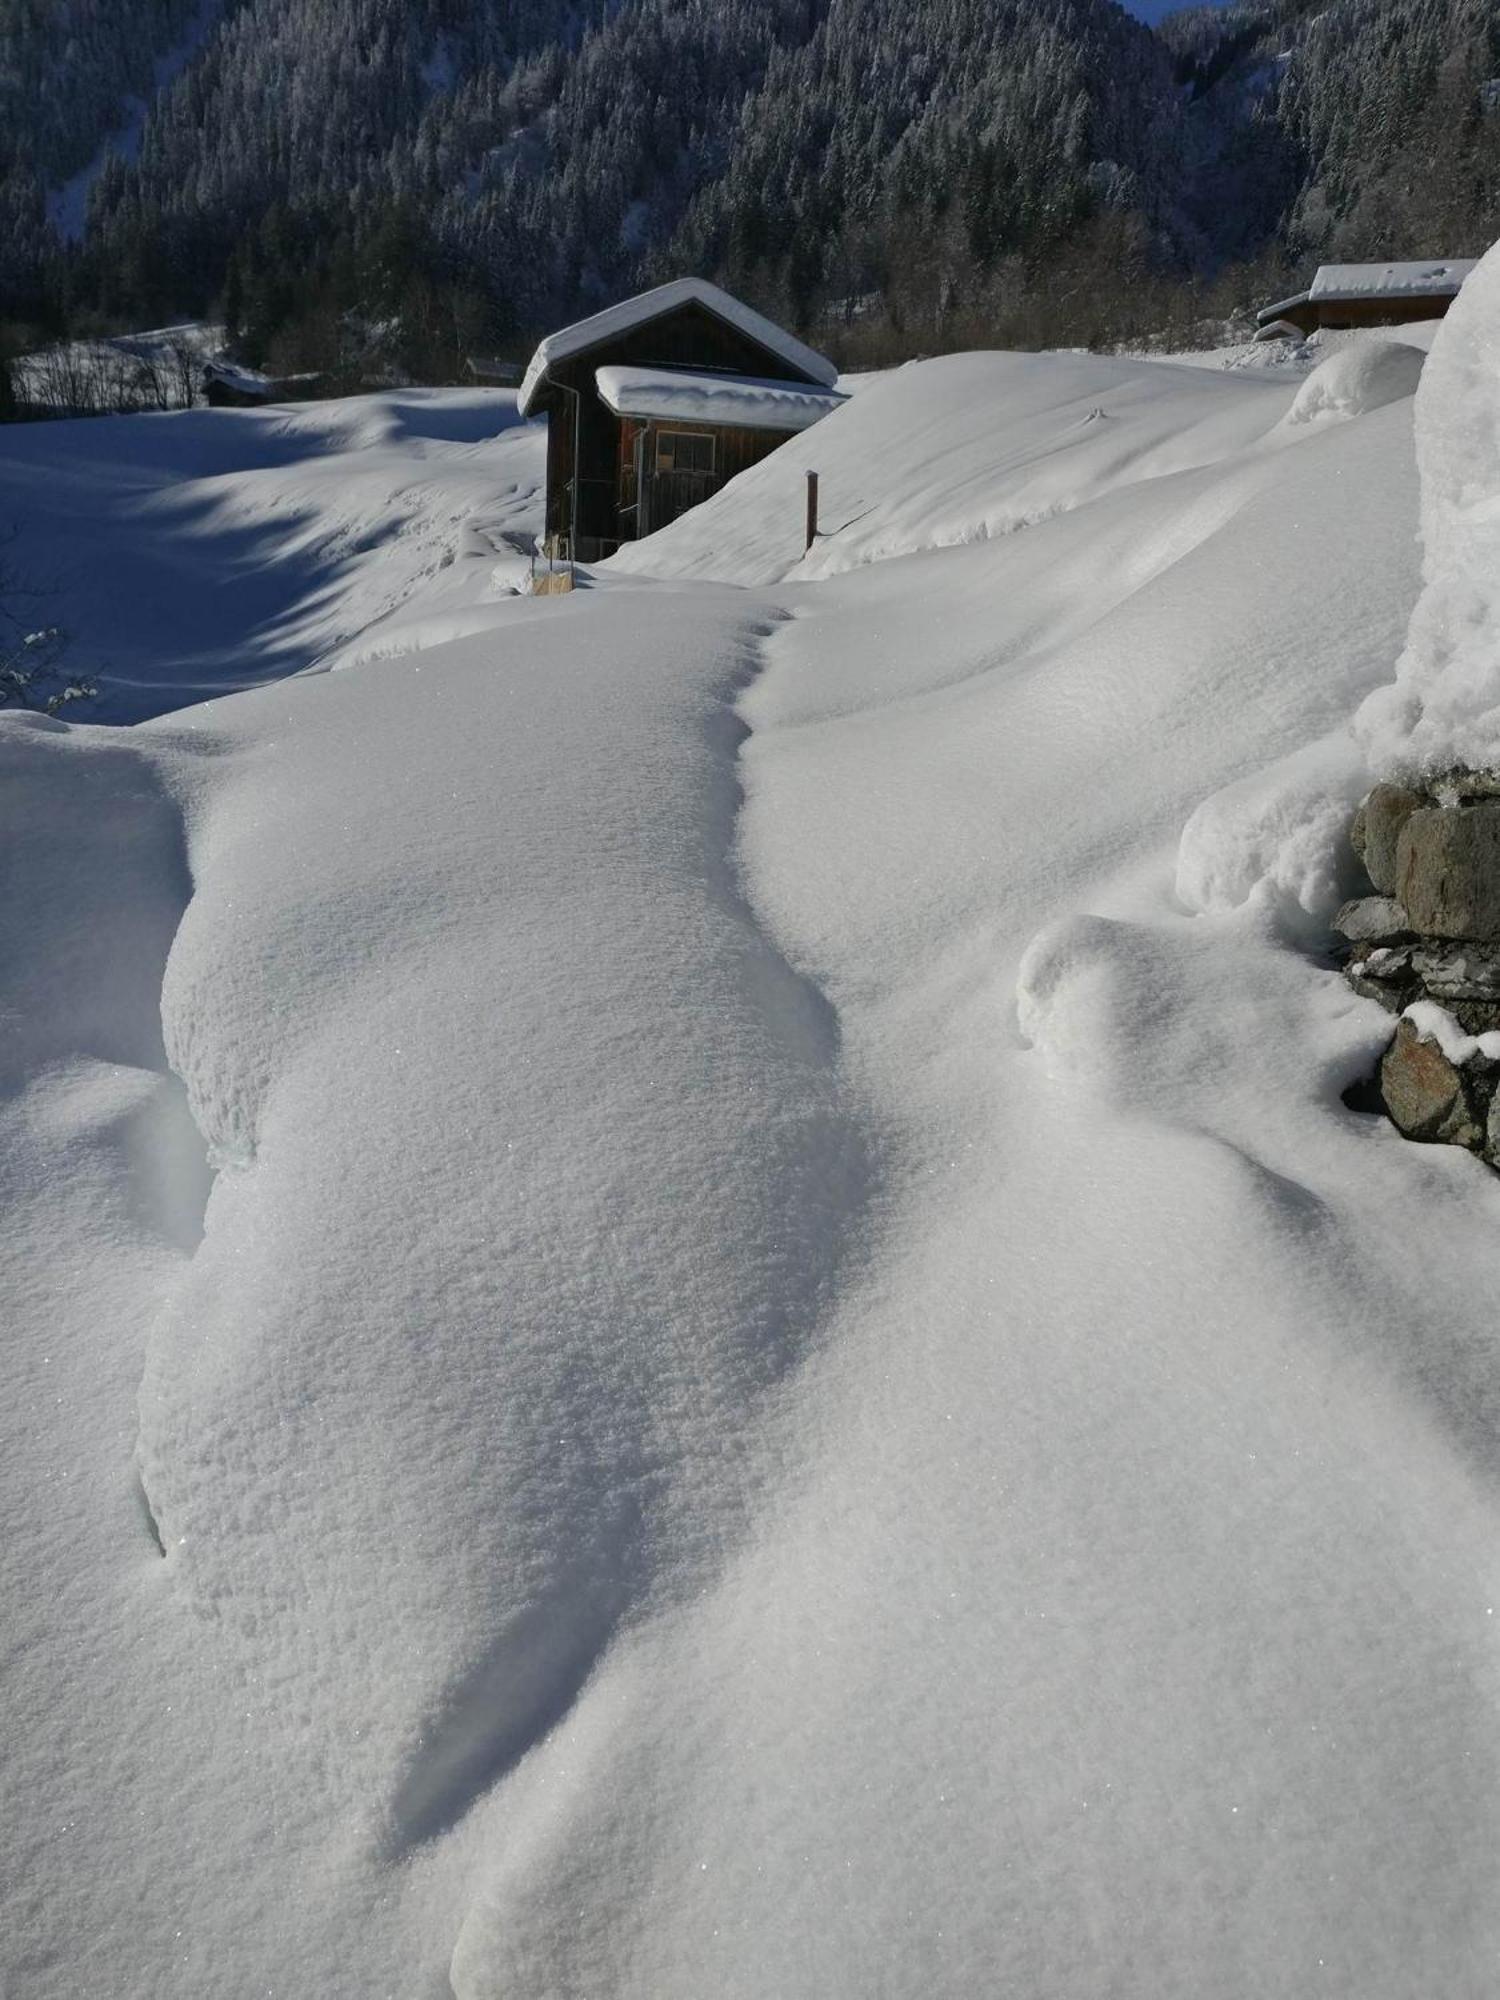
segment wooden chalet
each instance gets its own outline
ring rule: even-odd
[[[835,366],[761,315],[708,282],[683,278],[618,304],[542,340],[527,369],[517,399],[522,415],[544,412],[548,418],[546,545],[549,552],[591,562],[670,522],[838,405]]]
[[[1450,260],[1391,263],[1320,265],[1308,289],[1264,308],[1258,315],[1257,341],[1303,337],[1319,328],[1339,330],[1389,325],[1443,317],[1477,260]]]

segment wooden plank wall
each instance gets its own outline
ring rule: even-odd
[[[661,430],[711,435],[715,440],[715,469],[713,479],[705,482],[704,498],[719,490],[728,480],[763,459],[797,433],[663,419],[647,419],[621,418],[617,462],[617,492],[619,509],[633,508],[637,501],[635,464],[636,438],[646,433],[646,463],[649,471],[655,466],[655,434]],[[634,533],[635,515],[629,514],[623,524],[626,533]]]

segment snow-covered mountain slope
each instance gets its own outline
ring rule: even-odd
[[[1339,1102],[1388,1029],[1319,959],[1344,800],[1361,778],[1347,717],[1391,672],[1419,586],[1410,397],[1363,409],[1347,382],[1318,422],[1286,423],[1298,383],[1044,355],[930,364],[871,385],[812,435],[871,526],[777,583],[703,583],[704,569],[783,575],[781,476],[796,487],[807,439],[672,530],[566,599],[497,599],[475,553],[312,674],[119,730],[0,725],[4,864],[42,894],[7,896],[5,1171],[7,1701],[5,1974],[29,1995],[791,1996],[1488,1996],[1496,1957],[1495,1447],[1500,1377],[1476,1304],[1500,1281],[1500,1193],[1467,1156],[1414,1149]],[[425,463],[463,504],[510,446]]]
[[[72,641],[68,665],[101,683],[100,720],[129,722],[215,694],[298,672],[397,608],[471,550],[496,557],[495,589],[509,592],[525,572],[510,538],[531,534],[537,514],[546,433],[518,423],[513,391],[435,392],[417,389],[331,402],[237,411],[192,411],[7,427],[0,431],[0,525],[15,534],[3,551],[7,577],[24,590],[23,615],[66,627]]]

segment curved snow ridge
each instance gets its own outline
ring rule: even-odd
[[[840,1096],[840,1033],[836,1012],[815,983],[792,968],[766,933],[742,882],[737,850],[741,752],[750,732],[736,705],[764,669],[764,646],[786,614],[776,609],[761,620],[737,607],[733,624],[719,642],[726,666],[698,724],[712,771],[710,813],[700,859],[711,902],[734,924],[737,985],[771,1040],[758,1059],[794,1065],[795,1095],[743,1135],[757,1149],[770,1146],[785,1204],[777,1201],[778,1271],[764,1295],[743,1297],[740,1309],[752,1364],[723,1418],[735,1434],[716,1445],[715,1491],[699,1493],[710,1520],[695,1517],[677,1549],[661,1547],[653,1500],[673,1475],[665,1461],[600,1497],[591,1533],[504,1623],[473,1661],[454,1671],[425,1715],[389,1801],[378,1852],[393,1862],[453,1831],[476,1806],[489,1801],[564,1722],[622,1637],[658,1617],[666,1605],[708,1588],[752,1521],[754,1481],[745,1488],[743,1462],[757,1425],[757,1405],[803,1360],[869,1200],[871,1169],[861,1124]],[[736,1229],[758,1227],[753,1210],[737,1217]]]
[[[191,891],[182,811],[172,783],[171,760],[135,736],[33,716],[0,717],[0,871],[11,874],[3,895],[8,943],[0,966],[1,1080],[13,1087],[3,1148],[15,1179],[4,1200],[13,1243],[27,1236],[22,1189],[58,1184],[60,1211],[70,1184],[97,1185],[95,1228],[135,1269],[135,1281],[121,1283],[117,1316],[123,1326],[142,1316],[148,1287],[156,1304],[178,1286],[201,1236],[210,1180],[204,1147],[163,1038],[161,992],[164,968]],[[105,1379],[121,1370],[134,1374],[113,1413],[110,1436],[128,1438],[135,1426],[134,1396],[144,1356],[128,1350],[91,1369]],[[138,1518],[162,1553],[150,1502],[122,1466],[117,1499],[122,1515]],[[57,1400],[98,1393],[93,1384],[71,1385],[77,1354],[58,1351]],[[89,1346],[55,1334],[58,1350]],[[27,1316],[18,1310],[17,1342]]]
[[[0,795],[5,809],[4,858],[16,877],[7,901],[7,989],[0,1007],[5,1026],[0,1082],[57,1067],[53,1095],[61,1129],[90,1130],[96,1141],[117,1143],[127,1154],[137,1210],[156,1235],[178,1248],[191,1248],[200,1235],[207,1186],[203,1151],[164,1032],[160,992],[173,941],[192,894],[184,819],[167,758],[122,732],[26,714],[0,716]]]
[[[756,1515],[764,1472],[753,1446],[768,1397],[804,1359],[865,1212],[871,1175],[864,1125],[842,1082],[838,1021],[817,989],[789,964],[744,896],[735,852],[744,724],[733,714],[778,616],[740,591],[605,591],[517,603],[489,630],[422,652],[239,697],[211,712],[222,754],[193,806],[195,894],[173,950],[165,1003],[173,1049],[214,1146],[251,1169],[218,1175],[204,1241],[153,1341],[142,1405],[150,1489],[180,1602],[211,1614],[225,1672],[298,1689],[296,1708],[265,1722],[267,1771],[294,1766],[310,1742],[342,1745],[313,1822],[343,1828],[367,1880],[417,1850],[434,1867],[474,1816],[508,1812],[511,1781],[630,1627],[706,1586]]]

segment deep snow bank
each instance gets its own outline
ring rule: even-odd
[[[34,1732],[9,1824],[28,1826],[27,1785],[52,1819],[73,1815],[66,1871],[14,1921],[8,1964],[89,1966],[88,1992],[440,1992],[459,1917],[449,1907],[510,1773],[557,1722],[630,1622],[688,1598],[745,1527],[758,1401],[802,1358],[863,1195],[862,1147],[834,1089],[837,1030],[822,1000],[768,948],[739,895],[730,862],[739,735],[728,706],[754,664],[765,614],[702,592],[663,603],[518,603],[486,640],[252,694],[120,737],[9,724],[0,735],[28,802],[12,830],[17,867],[64,841],[118,850],[97,896],[119,910],[79,957],[66,918],[22,943],[27,1013],[55,994],[117,1026],[95,1061],[164,1065],[157,1011],[193,1117],[203,1238],[184,1268],[142,1222],[140,1253],[63,1232],[56,1250],[95,1281],[79,1322],[34,1330],[59,1407],[27,1410],[7,1472],[22,1493],[70,1471],[99,1488],[92,1601],[29,1602],[44,1635],[17,1704]],[[69,1129],[96,1179],[110,1180],[110,1153],[78,1120],[109,1106],[27,1048],[31,1124]],[[160,831],[161,856],[88,804],[89,775],[113,744],[117,796]],[[163,1962],[159,1896],[141,1916],[138,1855],[173,1882],[172,1910],[194,1914]],[[20,1567],[33,1581],[68,1562],[66,1540],[43,1519]],[[27,1128],[13,1134],[16,1177],[60,1171]],[[140,995],[101,959],[115,930],[134,940]],[[95,1794],[124,1730],[141,1775]],[[40,1228],[25,1243],[39,1287],[50,1247]],[[108,1416],[85,1432],[74,1419],[84,1391]],[[151,1026],[143,1045],[121,1039],[126,1012]],[[149,885],[166,875],[166,915],[158,922]]]
[[[690,1617],[633,1634],[516,1785],[529,1837],[483,1869],[453,1964],[462,2000],[529,1990],[655,1994],[1169,1996],[1488,1994],[1499,1936],[1486,1888],[1497,1845],[1492,1464],[1500,1381],[1469,1304],[1500,1277],[1495,1198],[1339,1104],[1383,1030],[1333,975],[1286,941],[1284,908],[1321,900],[1326,859],[1296,816],[1222,852],[1212,911],[1191,915],[1173,893],[1177,833],[1201,799],[1330,732],[1384,670],[1416,593],[1409,408],[1400,402],[1279,444],[1078,503],[1020,535],[789,590],[764,675],[747,694],[743,850],[754,902],[839,1009],[848,1076],[885,1131],[886,1180],[869,1257],[843,1285],[820,1357],[784,1414],[777,1482],[751,1544]],[[1307,774],[1300,796],[1326,810],[1327,771]]]
[[[1340,348],[1318,364],[1302,383],[1285,420],[1289,426],[1345,420],[1409,397],[1415,392],[1423,370],[1425,355],[1421,349],[1389,339],[1368,339]]]
[[[1421,529],[1424,552],[1424,586],[1396,672],[1395,686],[1381,690],[1363,707],[1355,725],[1374,769],[1382,775],[1429,775],[1457,765],[1500,766],[1500,251],[1498,247],[1481,260],[1443,322],[1415,400],[1417,449],[1422,481]]]
[[[912,364],[866,382],[847,406],[736,479],[711,501],[611,560],[613,571],[761,583],[794,574],[799,580],[831,575],[894,556],[994,539],[1125,485],[1240,453],[1279,420],[1297,384],[1099,356],[975,353]],[[822,538],[803,559],[804,473],[819,471]]]
[[[5,1670],[20,1743],[0,1817],[11,1982],[32,1994],[617,1995],[634,2000],[969,1995],[1490,2000],[1500,1785],[1494,1673],[1496,1365],[1474,1303],[1500,1283],[1496,1195],[1465,1161],[1418,1154],[1338,1102],[1384,1027],[1288,934],[1334,892],[1321,825],[1346,764],[1309,755],[1388,670],[1418,591],[1409,403],[1271,433],[1295,392],[1186,370],[981,356],[873,383],[824,427],[850,491],[887,508],[893,438],[923,452],[937,549],[758,594],[623,574],[565,600],[490,602],[451,568],[333,672],[218,702],[140,729],[94,794],[95,732],[0,730],[31,786],[14,857],[47,851],[53,785],[101,909],[116,901],[130,1036],[91,1046],[108,968],[55,893],[0,975],[68,1000],[5,1104],[14,1405],[5,1588],[26,1622]],[[197,1143],[198,1247],[139,1194],[136,1107],[174,1091],[173,1129]],[[746,561],[768,561],[783,524],[735,487],[656,549],[696,564],[741,504]],[[888,514],[863,546],[917,549],[921,521]],[[1041,516],[1023,533],[962,539],[1011,505]],[[159,984],[166,1038],[138,1033]]]

